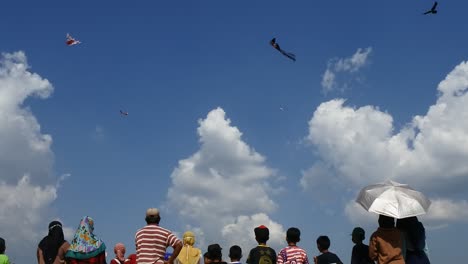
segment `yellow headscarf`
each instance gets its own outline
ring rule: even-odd
[[[201,252],[199,248],[194,248],[193,246],[195,242],[195,236],[193,232],[189,231],[188,231],[183,234],[183,247],[180,252],[177,258],[178,262],[182,264],[197,264],[199,261],[201,256]]]

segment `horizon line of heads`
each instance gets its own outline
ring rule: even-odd
[[[207,251],[204,255],[204,259],[205,263],[211,263],[222,262],[222,247],[218,244],[212,244],[208,246]],[[266,226],[262,225],[254,228],[255,238],[259,245],[265,245],[269,239],[269,230]],[[287,230],[286,235],[286,242],[290,245],[295,245],[300,241],[300,237],[301,233],[299,229],[300,228],[292,227]],[[324,235],[320,235],[316,240],[319,251],[328,250],[331,243],[329,237]],[[238,245],[230,246],[229,254],[229,258],[233,261],[239,261],[242,257],[242,249]]]

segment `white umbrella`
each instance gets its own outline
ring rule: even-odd
[[[362,207],[368,211],[392,217],[399,219],[408,217],[421,215],[426,213],[431,203],[430,200],[421,193],[413,189],[407,185],[388,180],[387,182],[366,186],[361,190],[356,200]]]

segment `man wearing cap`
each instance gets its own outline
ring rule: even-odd
[[[137,264],[172,264],[177,257],[182,248],[182,242],[170,231],[159,226],[159,224],[161,217],[158,209],[154,208],[151,208],[146,211],[146,219],[147,225],[136,232],[135,238],[135,242],[137,254]],[[167,261],[164,261],[164,256],[169,245],[173,248],[173,253]]]
[[[369,248],[367,245],[363,244],[363,240],[365,239],[365,231],[361,227],[357,227],[353,229],[351,236],[352,236],[352,240],[355,244],[352,251],[351,264],[367,264],[374,263],[369,257]]]

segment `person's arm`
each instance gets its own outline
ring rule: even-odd
[[[173,247],[173,252],[169,259],[168,258],[167,264],[174,264],[174,260],[176,259],[180,252],[182,248],[182,244],[181,241],[178,241]],[[166,264],[166,262],[164,263]]]
[[[43,256],[43,253],[41,249],[39,248],[37,248],[37,256],[38,264],[45,264]]]
[[[276,261],[277,264],[283,264],[284,260],[283,259],[282,253],[283,255],[283,250],[281,250],[277,256]]]
[[[369,251],[368,253],[371,260],[376,261],[377,261],[378,257],[378,247],[377,238],[373,235],[372,235],[369,242]]]

